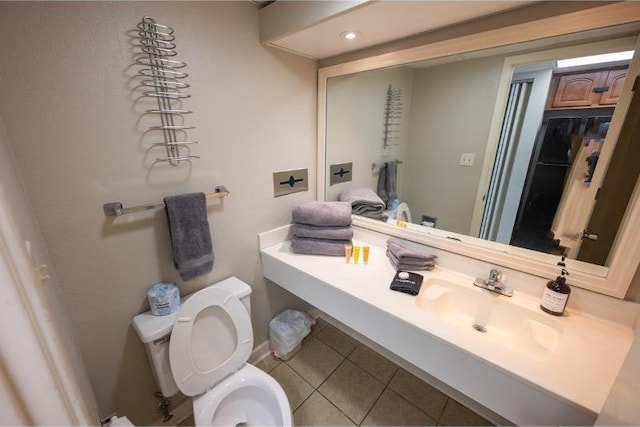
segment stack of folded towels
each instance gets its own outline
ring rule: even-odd
[[[435,266],[435,260],[437,256],[430,254],[411,248],[406,245],[399,239],[392,238],[387,241],[387,249],[386,253],[391,263],[397,271],[405,271],[432,270]]]
[[[360,189],[347,189],[340,192],[338,199],[341,201],[350,203],[353,214],[384,221],[387,221],[388,216],[385,212],[386,206],[385,202],[371,189],[367,188],[362,188]]]
[[[292,210],[293,230],[293,236],[291,242],[292,251],[296,253],[317,255],[344,256],[345,252],[345,246],[352,245],[353,230],[351,226],[351,205],[346,202],[331,202],[307,201],[298,205]]]

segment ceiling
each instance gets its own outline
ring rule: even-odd
[[[530,4],[533,1],[478,1],[360,1],[328,2],[316,1],[294,2],[281,1],[269,3],[261,9],[261,26],[270,24],[265,19],[278,19],[273,16],[277,13],[282,21],[281,30],[269,35],[270,39],[262,41],[298,54],[317,59],[322,59],[414,35],[428,31],[471,20]],[[356,31],[361,34],[356,40],[346,40],[339,35],[347,31]],[[342,4],[342,8],[323,11],[319,10],[323,4]]]

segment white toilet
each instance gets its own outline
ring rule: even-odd
[[[265,425],[292,426],[292,417],[289,402],[281,386],[265,372],[247,363],[253,347],[253,337],[250,316],[250,287],[235,276],[200,290],[185,298],[177,312],[167,316],[154,316],[149,311],[133,318],[133,325],[145,345],[156,381],[164,396],[169,397],[180,391],[185,395],[193,397],[194,420],[197,426],[242,426]]]

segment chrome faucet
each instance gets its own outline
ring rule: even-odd
[[[501,270],[493,267],[490,271],[489,278],[485,279],[479,278],[474,279],[474,285],[488,290],[496,293],[502,295],[509,297],[513,296],[513,289],[507,286],[501,282],[503,275]]]

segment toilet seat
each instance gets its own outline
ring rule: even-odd
[[[253,336],[250,317],[245,307],[239,299],[226,290],[215,286],[211,286],[194,293],[180,308],[173,326],[169,350],[169,360],[172,373],[179,390],[187,396],[194,396],[204,393],[227,376],[236,371],[248,360],[253,348]],[[220,353],[222,348],[232,348],[228,355]]]
[[[396,212],[396,218],[399,220],[411,223],[412,219],[411,212],[407,204],[408,203],[403,202],[398,205]]]

